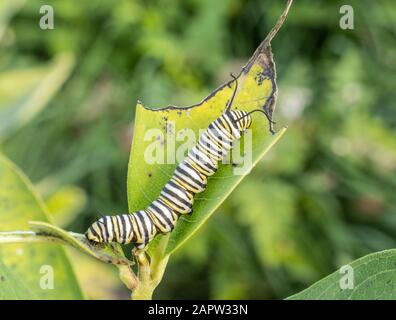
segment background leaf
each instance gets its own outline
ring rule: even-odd
[[[52,63],[46,66],[23,68],[25,69],[15,69],[9,70],[0,74],[0,141],[12,132],[25,124],[39,113],[47,104],[47,103],[53,96],[68,77],[74,64],[73,56],[69,54],[63,54],[56,57]]]
[[[68,258],[62,247],[51,244],[6,244],[0,246],[0,298],[6,299],[82,299],[83,297]],[[30,183],[17,167],[4,157],[0,155],[0,232],[18,230],[29,230],[27,221],[32,220],[48,221],[47,214],[42,202],[38,199]],[[42,276],[40,269],[44,264],[52,267],[54,271],[54,289],[44,290],[40,288],[40,280]]]
[[[121,283],[118,271],[113,265],[106,264],[101,261],[94,259],[83,253],[77,250],[71,249],[69,252],[75,271],[77,277],[84,294],[87,299],[102,300],[130,300],[130,291]]]
[[[357,260],[349,264],[353,269],[353,289],[341,289],[340,284],[340,280],[346,273],[342,274],[338,271],[321,280],[299,293],[288,298],[297,300],[318,299],[352,299],[357,300],[392,299],[396,298],[395,282],[396,276],[396,250],[392,249],[368,255]]]

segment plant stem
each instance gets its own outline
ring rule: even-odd
[[[119,275],[120,279],[130,291],[134,290],[138,284],[138,279],[134,273],[129,265],[117,265],[119,271]]]
[[[150,261],[148,260],[147,255],[144,251],[134,251],[133,254],[135,255],[138,267],[138,278],[139,280],[137,285],[132,291],[131,299],[136,300],[151,300],[153,293],[155,289],[161,281],[166,268],[167,263],[169,259],[169,254],[165,254],[166,245],[167,245],[169,236],[166,236],[161,239],[156,251],[152,255]]]
[[[132,292],[131,298],[134,300],[151,300],[153,292],[155,288],[153,281],[151,279],[151,275],[150,264],[148,260],[145,252],[136,252],[135,255],[138,266],[138,277],[139,281],[137,285]]]

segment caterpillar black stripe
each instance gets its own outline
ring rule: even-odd
[[[237,88],[237,84],[235,90],[223,114],[209,125],[205,132],[201,135],[197,144],[189,152],[186,158],[179,164],[170,180],[165,186],[158,197],[145,209],[129,214],[102,217],[91,225],[86,233],[87,239],[96,242],[115,242],[125,244],[133,242],[138,249],[142,249],[159,233],[165,234],[171,232],[181,215],[191,213],[195,195],[204,191],[208,181],[208,177],[214,174],[218,168],[219,163],[233,147],[234,141],[239,139],[252,123],[251,113],[257,111],[263,112],[271,122],[267,114],[261,108],[250,112],[235,110],[230,110]]]

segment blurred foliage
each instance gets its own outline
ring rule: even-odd
[[[28,122],[40,112],[46,105],[49,100],[68,76],[72,63],[72,58],[68,55],[58,56],[55,62],[48,66],[44,67],[35,67],[19,68],[15,70],[7,71],[0,74],[0,86],[1,90],[0,95],[1,99],[0,104],[1,108],[0,113],[0,141],[6,136],[18,129]]]
[[[46,204],[56,225],[59,226],[63,226],[67,225],[72,222],[81,211],[84,207],[86,203],[86,195],[83,189],[75,186],[62,186],[46,200]]]
[[[279,98],[275,115],[279,127],[289,124],[288,134],[271,153],[234,192],[204,228],[175,254],[156,293],[156,298],[283,298],[304,288],[351,260],[371,252],[396,246],[396,138],[396,83],[394,77],[396,69],[396,3],[391,0],[351,0],[355,15],[355,30],[340,30],[339,23],[341,1],[317,1],[301,0],[294,3],[284,27],[273,41],[273,50],[278,70]],[[1,149],[37,184],[55,212],[69,201],[56,194],[71,185],[86,193],[86,204],[71,204],[69,229],[82,233],[100,212],[127,212],[126,175],[135,102],[139,97],[146,105],[187,104],[196,103],[227,78],[230,71],[238,70],[269,31],[284,6],[284,1],[235,0],[217,1],[202,0],[110,1],[55,1],[2,1],[0,17],[0,75],[19,74],[20,79],[0,80],[0,124],[11,90],[29,82],[22,70],[49,66],[54,59],[65,54],[74,57],[74,68],[70,77],[46,106],[2,137]],[[39,29],[39,7],[44,4],[54,5],[56,29],[45,31]],[[83,287],[93,288],[90,271],[78,275]],[[111,275],[92,282],[103,281],[102,288],[111,287]],[[114,290],[109,290],[109,297],[114,297]]]

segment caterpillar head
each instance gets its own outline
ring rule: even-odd
[[[91,241],[98,242],[110,242],[108,238],[109,234],[108,235],[107,217],[102,217],[92,224],[88,229],[85,234],[86,238]]]

